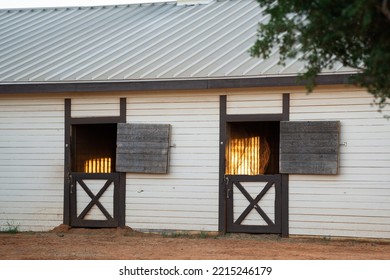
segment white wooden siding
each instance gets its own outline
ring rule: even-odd
[[[19,230],[32,230],[37,231],[48,230],[62,223],[63,217],[63,176],[64,150],[63,146],[64,132],[64,103],[63,98],[57,98],[33,96],[10,96],[0,96],[0,230],[6,230],[8,225],[18,226]]]
[[[116,116],[120,116],[120,101],[118,96],[113,95],[115,96],[97,94],[94,96],[87,94],[83,96],[76,96],[71,98],[72,106],[71,116],[75,118],[80,117],[95,117]]]
[[[164,175],[138,174],[127,173],[126,224],[133,228],[145,230],[218,230],[219,154],[219,94],[196,92],[189,93],[176,92],[174,93],[143,93],[130,95],[127,99],[127,122],[146,123],[164,123],[171,124],[171,141],[170,158],[169,173]]]
[[[340,164],[339,175],[332,176],[310,175],[290,175],[290,233],[294,234],[383,238],[390,238],[390,121],[385,119],[371,104],[373,97],[362,90],[346,89],[341,90],[323,89],[309,95],[297,92],[291,94],[290,120],[341,120],[341,131],[340,142],[347,144],[340,147]]]
[[[255,90],[235,90],[227,91],[227,114],[281,114],[283,109],[283,95],[279,92],[263,92],[253,89]]]

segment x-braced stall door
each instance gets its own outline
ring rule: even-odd
[[[121,98],[118,100],[120,106],[119,115],[115,116],[91,117],[72,117],[72,104],[71,99],[65,99],[65,150],[64,203],[64,224],[76,227],[123,227],[125,224],[125,192],[126,180],[125,173],[116,171],[116,152],[117,132],[118,124],[126,122],[126,98]]]
[[[288,177],[280,172],[279,165],[280,123],[284,120],[288,120],[289,94],[283,94],[283,114],[234,114],[227,114],[227,96],[220,96],[220,164],[219,229],[226,232],[281,234],[283,236],[288,236]]]
[[[226,182],[227,220],[227,232],[266,233],[281,233],[281,175],[261,175],[255,176],[241,175],[225,175]]]
[[[232,232],[267,233],[282,233],[282,227],[281,219],[282,203],[281,195],[282,189],[282,175],[278,174],[279,140],[279,122],[236,122],[228,123],[227,128],[227,140],[225,152],[225,171],[224,178],[226,206],[226,232]]]
[[[118,173],[97,174],[91,173],[76,173],[74,172],[70,174],[71,186],[70,192],[71,194],[71,226],[78,227],[119,227],[118,217],[119,187],[119,183],[120,177]]]
[[[117,124],[76,124],[71,126],[71,159],[69,176],[70,208],[70,225],[76,227],[117,227],[121,225],[123,204],[123,191],[121,191],[121,174],[115,171],[116,140],[117,136]]]

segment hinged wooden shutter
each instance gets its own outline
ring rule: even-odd
[[[284,121],[280,123],[280,173],[293,174],[338,174],[339,143],[340,121]]]
[[[131,124],[119,123],[117,131],[117,143],[116,166],[116,171],[121,172],[150,173],[168,173],[168,168],[169,138],[170,132],[170,124]]]

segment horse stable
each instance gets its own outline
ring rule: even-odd
[[[256,233],[374,238],[390,238],[390,122],[372,105],[373,97],[366,89],[353,86],[348,82],[354,70],[338,64],[318,76],[315,91],[308,95],[304,82],[296,79],[304,69],[304,62],[294,59],[280,66],[277,50],[266,60],[251,57],[247,51],[255,41],[258,21],[266,21],[254,0],[224,0],[188,3],[176,2],[89,7],[45,8],[0,10],[0,229],[13,224],[23,231],[45,231],[62,224],[74,227],[128,227],[145,232],[188,231]]]

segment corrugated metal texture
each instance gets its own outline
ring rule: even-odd
[[[211,78],[250,77],[256,76],[293,75],[303,70],[303,64],[295,59],[284,66],[278,65],[278,56],[276,51],[267,61],[250,57],[248,50],[255,41],[257,23],[268,19],[261,16],[261,11],[255,0],[225,0],[203,5],[177,5],[173,3],[77,8],[61,8],[17,10],[0,10],[0,83],[99,81],[188,79]],[[329,72],[341,73],[349,70],[341,66]]]

